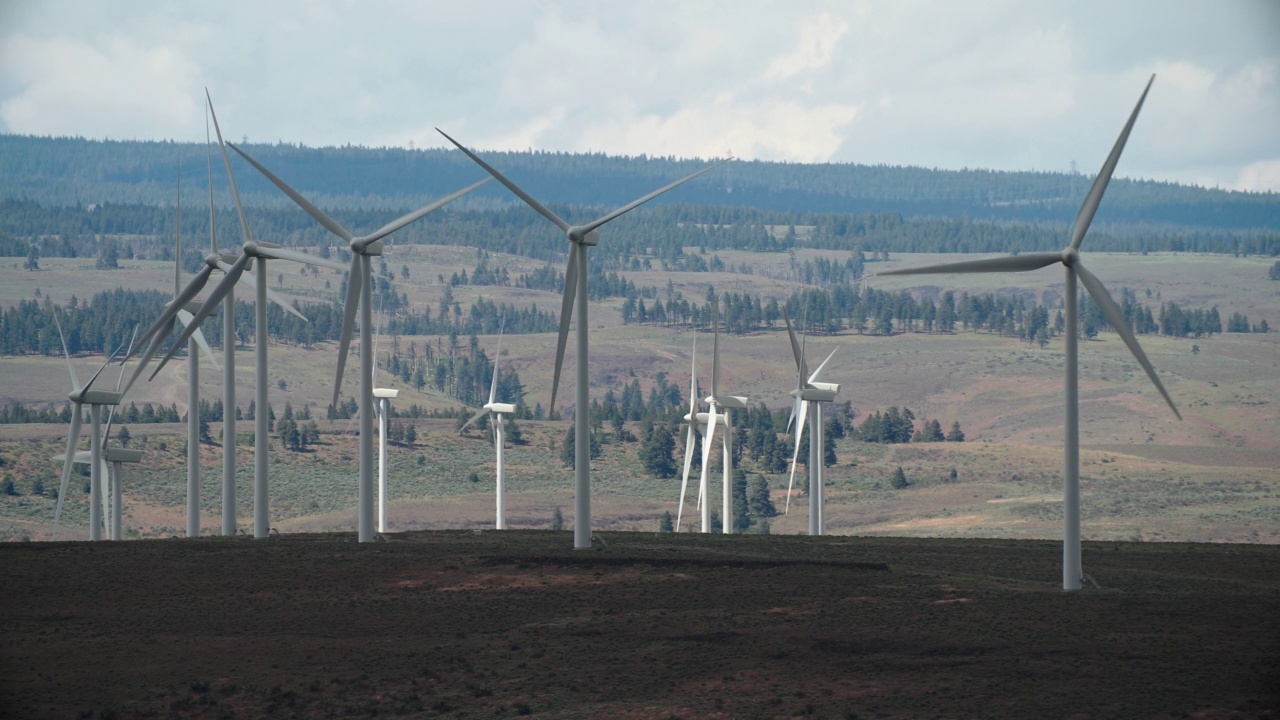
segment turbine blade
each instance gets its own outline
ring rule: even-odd
[[[219,369],[217,361],[201,330],[198,328],[192,336],[207,358],[212,364],[215,369]],[[177,315],[178,320],[181,322],[184,328],[190,325],[194,319],[194,316],[186,310],[180,310]]]
[[[715,431],[718,421],[715,404],[709,406],[707,425],[702,446],[702,461],[698,507],[705,501],[702,495],[702,488],[708,479],[709,460],[714,441]]]
[[[58,496],[52,533],[52,537],[56,539],[61,514],[69,483],[72,464],[74,464],[75,448],[78,443],[82,425],[82,407],[78,404],[73,407],[73,414],[68,442],[67,453],[65,457],[62,479]]]
[[[478,412],[469,419],[464,425],[460,427],[458,432],[460,434],[477,421],[489,412],[487,408],[481,408]]]
[[[278,294],[267,288],[266,294],[269,301],[273,302],[279,306],[284,310],[296,316],[306,322],[310,322],[294,305]],[[256,293],[256,281],[251,274],[242,274],[239,281],[243,285],[252,292]],[[219,261],[219,267],[228,270],[231,266]],[[340,269],[346,270],[345,266]]]
[[[382,238],[454,201],[489,182],[493,178],[485,178],[481,180],[405,215],[383,226],[364,239],[368,242],[372,242]]]
[[[1132,354],[1136,358],[1178,419],[1182,421],[1182,416],[1158,376],[1155,370],[1130,329],[1121,309],[1113,300],[1098,278],[1079,263],[1073,267],[1089,294],[1099,306],[1108,321],[1121,337]]]
[[[728,162],[732,157],[712,164],[646,195],[582,227],[583,235],[595,230],[614,219],[659,196],[715,168]]]
[[[690,408],[689,412],[690,418],[690,428],[692,429],[696,422],[695,416],[697,407],[697,390],[696,367],[696,334],[694,335],[693,350],[691,356],[691,373],[689,398]]]
[[[212,176],[212,162],[211,143],[209,127],[209,117],[207,112],[206,117],[206,142],[209,197],[210,230],[211,246],[211,251],[214,255],[218,253],[218,246],[217,242],[213,183]]]
[[[340,263],[328,260],[289,248],[270,248],[259,246],[256,252],[261,255],[269,258],[287,260],[330,268],[341,271],[348,269]]]
[[[712,299],[713,325],[713,358],[712,381],[712,397],[719,397],[719,384],[720,368],[718,350],[718,336],[719,324],[718,301],[718,294]]]
[[[219,309],[221,301],[240,278],[251,259],[248,255],[241,255],[231,269],[215,288],[208,298],[202,304],[200,311],[194,315],[190,325],[184,329],[169,351],[148,379],[153,379],[164,366],[199,328],[203,321]]]
[[[229,157],[226,151],[226,147],[221,134],[220,129],[207,87],[206,94],[210,115],[213,121],[224,165],[228,178],[242,230],[243,239],[246,243],[252,240],[250,231],[229,161]]]
[[[679,532],[682,516],[682,512],[686,496],[688,479],[693,457],[696,418],[688,426],[686,435],[684,459],[682,475],[680,499],[678,507],[675,530]]]
[[[576,292],[577,260],[577,249],[571,245],[565,275],[565,285],[562,300],[559,333],[557,341],[556,361],[554,371],[550,411],[555,410],[555,402],[562,370],[564,357]],[[586,330],[580,328],[580,333]]]
[[[348,243],[355,238],[344,228],[277,176],[266,168],[244,151],[231,142],[226,144],[236,152],[282,191],[310,216],[332,233]]]
[[[346,359],[350,346],[355,318],[358,307],[362,278],[362,272],[360,260],[361,256],[353,253],[351,266],[348,276],[348,285],[344,308],[344,316],[339,348],[337,369],[332,403],[335,410],[338,406]]]
[[[802,352],[791,322],[784,308],[783,312],[786,325],[788,332],[790,344],[799,377],[803,377],[802,370]],[[798,381],[797,387],[800,386]]]
[[[74,391],[78,392],[81,388],[71,362],[64,335],[56,312],[53,315],[59,334],[70,377]]]
[[[838,347],[833,350],[808,379],[808,383],[812,383],[818,381],[822,372],[830,360],[838,350]]]
[[[162,342],[172,327],[172,322],[180,311],[184,311],[185,306],[203,290],[211,275],[213,268],[207,264],[193,278],[175,297],[173,301],[166,306],[159,317],[142,336],[141,343],[147,344],[151,354],[141,361],[140,367],[146,364],[154,354],[152,347],[154,341]]]
[[[808,402],[801,402],[795,430],[795,440],[789,480],[786,504],[784,511],[784,515],[789,513],[789,505],[793,487],[794,477],[798,462],[798,454],[806,423],[808,406]]]
[[[1082,205],[1074,222],[1070,247],[1078,250],[1094,217],[1130,134],[1155,77],[1153,73],[1104,164],[1095,179]]]
[[[570,225],[519,187],[458,142],[438,128],[436,128],[438,132],[464,153],[533,209],[567,233]]]
[[[1041,252],[989,258],[880,272],[876,276],[924,274],[976,273],[1018,271],[1031,271],[1062,262],[1062,255],[1058,253],[1047,253]]]

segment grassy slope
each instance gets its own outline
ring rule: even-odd
[[[1042,350],[982,333],[950,336],[902,335],[886,338],[849,335],[814,340],[815,353],[840,345],[830,376],[861,413],[901,404],[930,417],[961,421],[971,442],[962,445],[885,447],[840,443],[840,463],[829,471],[829,526],[834,532],[1052,538],[1059,535],[1061,343]],[[1280,416],[1276,415],[1277,336],[1225,335],[1206,340],[1141,339],[1188,420],[1175,422],[1116,336],[1108,333],[1082,347],[1085,537],[1279,542],[1280,494],[1271,469],[1280,465]],[[450,423],[419,423],[420,447],[393,450],[392,524],[398,528],[459,527],[491,521],[492,448],[479,439],[457,441]],[[1219,305],[1224,317],[1238,310],[1257,320],[1280,318],[1280,298],[1264,273],[1269,261],[1256,258],[1100,255],[1092,267],[1116,293],[1125,285],[1189,306]],[[354,437],[328,434],[315,453],[273,455],[273,517],[282,531],[348,528],[354,523]],[[646,386],[661,369],[677,384],[686,385],[692,333],[648,327],[620,327],[616,301],[593,304],[592,381],[596,393],[629,381],[632,370]],[[136,425],[130,428],[149,454],[127,483],[127,524],[146,535],[167,534],[183,524],[183,428]],[[509,450],[512,525],[544,527],[557,505],[571,518],[571,479],[549,446],[562,441],[566,423],[526,426],[531,444]],[[679,484],[636,475],[635,446],[608,445],[594,475],[597,521],[605,528],[650,528],[664,509],[673,510]],[[50,260],[41,273],[3,270],[0,303],[31,295],[36,286],[57,301],[120,285],[165,287],[171,276],[161,264],[136,260],[104,280],[93,280],[92,260]],[[784,407],[792,380],[785,336],[778,331],[722,339],[725,386],[775,407]],[[272,367],[286,368],[287,390],[270,389],[273,405],[324,405],[331,390],[332,346],[310,350],[272,345]],[[462,248],[396,247],[390,269],[409,264],[413,281],[397,283],[414,305],[435,304],[441,291],[434,278],[474,266],[475,252]],[[705,281],[719,279],[721,288],[779,295],[801,286],[785,278],[787,255],[725,254],[727,264],[755,261],[757,275],[670,275],[677,288],[694,297],[705,295]],[[65,430],[54,426],[0,427],[1,446],[25,494],[31,478],[56,471],[46,458],[61,451]],[[0,362],[2,398],[44,403],[66,393],[65,366],[55,358],[19,357]],[[533,402],[547,403],[552,361],[548,336],[508,336],[502,358],[518,369]],[[44,537],[54,501],[29,494],[0,500],[0,535]],[[1055,292],[1058,272],[1020,274],[1017,289],[998,276],[942,278],[940,287],[985,291]],[[185,364],[177,363],[153,383],[135,389],[133,400],[185,404]],[[506,288],[456,288],[455,297],[465,304],[476,294],[557,308],[555,295]],[[204,449],[205,528],[217,525],[220,449]],[[283,287],[302,296],[324,295],[322,275],[285,274]],[[238,396],[244,404],[252,394],[252,348],[239,353]],[[240,480],[241,520],[249,518],[251,452],[243,443]],[[440,395],[407,390],[399,402],[450,408],[454,403]],[[916,484],[907,491],[886,490],[888,474],[900,464]],[[802,512],[772,522],[776,534],[803,531]],[[220,397],[220,374],[203,370],[202,396]],[[73,534],[86,522],[83,496],[67,515]],[[868,283],[888,289],[917,287],[904,278],[871,278]],[[521,258],[495,257],[514,274],[537,265]],[[632,273],[637,284],[665,286],[667,274]],[[707,375],[709,336],[701,335],[700,373]],[[895,258],[894,265],[935,261],[937,256]],[[82,377],[93,370],[92,357],[76,361]],[[786,476],[771,476],[778,503]],[[485,479],[477,485],[464,480],[473,468]],[[399,344],[431,342],[435,338],[399,338]],[[561,397],[572,403],[572,385],[565,382]],[[955,467],[959,483],[941,482]]]

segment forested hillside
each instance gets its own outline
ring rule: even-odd
[[[974,170],[946,171],[921,168],[835,164],[802,164],[736,161],[656,202],[715,207],[751,208],[782,213],[889,213],[909,217],[945,217],[1061,224],[1071,221],[1092,178],[1081,174]],[[186,143],[115,141],[0,135],[0,177],[4,178],[3,197],[29,199],[48,207],[112,204],[172,205],[179,169],[194,205],[207,185],[204,145]],[[457,151],[351,147],[310,148],[281,143],[272,145],[247,144],[245,150],[325,207],[408,209],[483,177],[483,173]],[[703,160],[534,152],[486,152],[487,159],[544,200],[583,206],[616,206],[703,165]],[[1217,230],[1280,230],[1280,195],[1221,191],[1152,181],[1118,179],[1112,182],[1098,222],[1126,226],[1167,226]],[[287,200],[237,158],[241,191],[248,204],[284,206]],[[467,205],[483,207],[512,201],[506,191],[495,184],[479,191]]]

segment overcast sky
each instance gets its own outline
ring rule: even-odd
[[[225,132],[232,138],[323,145],[441,146],[437,125],[471,147],[711,157],[729,154],[748,159],[983,168],[1097,171],[1151,73],[1158,76],[1116,175],[1242,189],[1280,191],[1280,0],[965,0],[961,2],[541,1],[377,1],[265,0],[208,2],[0,0],[0,132],[97,138],[204,140],[203,88],[208,85]]]

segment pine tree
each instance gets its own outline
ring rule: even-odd
[[[663,515],[660,517],[659,532],[666,533],[674,532],[674,519],[669,511],[664,511]]]
[[[554,510],[554,511],[550,527],[551,530],[556,531],[560,531],[564,529],[564,520],[561,509],[558,505]]]
[[[890,485],[895,489],[905,489],[910,485],[901,466],[898,466],[891,478]]]
[[[955,421],[946,437],[946,441],[957,442],[963,442],[965,439],[965,435],[961,429],[958,421]]]
[[[735,533],[745,533],[753,525],[749,512],[747,492],[748,480],[744,470],[734,470],[733,481],[731,492],[731,507],[733,519],[733,529]]]
[[[666,424],[653,424],[646,421],[649,431],[644,437],[640,450],[640,460],[647,473],[659,478],[670,478],[675,476],[678,470],[673,457],[675,446],[675,442],[670,429]]]
[[[754,475],[750,480],[747,492],[747,504],[750,515],[755,518],[765,518],[774,516],[778,513],[772,501],[769,486],[766,478],[761,475]]]

